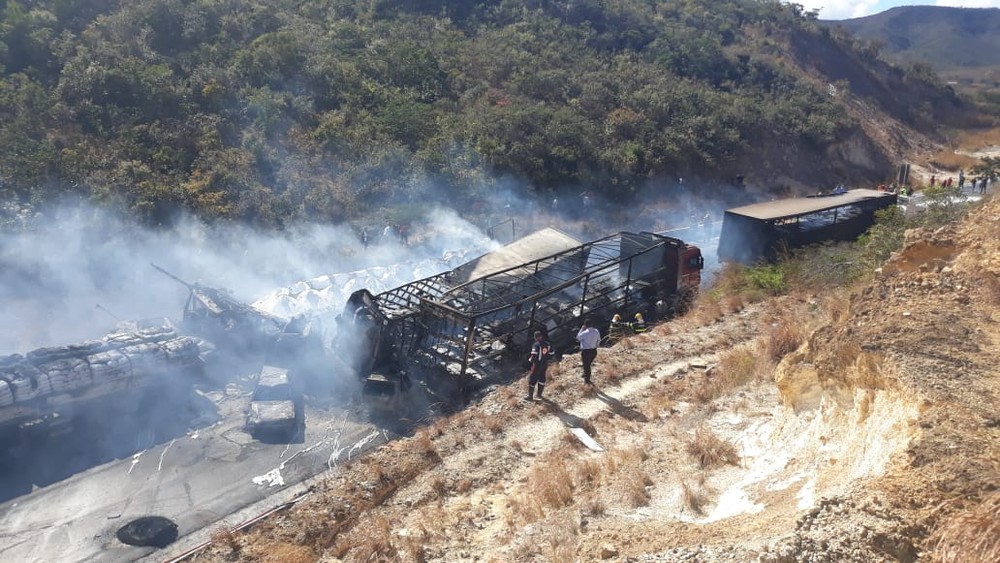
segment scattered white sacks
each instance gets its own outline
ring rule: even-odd
[[[13,392],[6,380],[0,379],[0,408],[10,406],[14,404],[14,399]]]

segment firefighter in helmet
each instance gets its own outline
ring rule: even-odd
[[[646,331],[646,324],[641,312],[637,312],[634,316],[633,321],[631,325],[633,332],[638,333],[642,333]]]
[[[612,339],[616,339],[620,338],[623,334],[624,325],[623,320],[621,314],[616,312],[612,318],[609,329],[609,335]]]

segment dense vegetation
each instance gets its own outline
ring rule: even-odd
[[[120,207],[153,224],[167,223],[179,208],[210,218],[233,218],[273,227],[300,218],[341,221],[394,204],[440,198],[455,202],[480,197],[506,176],[540,191],[590,189],[603,196],[626,197],[651,179],[691,174],[723,179],[744,171],[764,147],[791,142],[817,154],[858,128],[831,85],[802,71],[788,45],[826,41],[856,61],[867,55],[848,44],[841,44],[799,7],[772,0],[679,0],[674,2],[574,0],[489,0],[459,3],[430,0],[0,0],[0,197],[37,203],[72,194]]]

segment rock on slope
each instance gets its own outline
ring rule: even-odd
[[[814,333],[806,350],[786,359],[785,370],[812,375],[812,392],[839,393],[846,389],[903,389],[919,400],[918,434],[907,447],[905,463],[843,498],[805,514],[788,544],[794,560],[865,560],[886,558],[911,562],[928,549],[941,559],[956,561],[991,561],[1000,555],[1000,512],[997,508],[1000,479],[1000,237],[1000,201],[993,199],[976,209],[964,223],[935,230],[920,229],[907,232],[905,248],[890,259],[876,279],[852,300],[850,314],[841,322]],[[831,549],[830,538],[839,538],[838,545],[848,546],[843,554]],[[801,398],[803,386],[786,388]],[[992,535],[992,546],[981,543]]]

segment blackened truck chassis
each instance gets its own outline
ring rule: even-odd
[[[622,232],[467,281],[455,275],[462,267],[375,295],[364,289],[353,293],[339,319],[337,345],[356,352],[342,356],[349,358],[350,369],[363,379],[375,371],[381,374],[397,372],[413,362],[443,370],[456,380],[459,388],[465,390],[473,380],[480,379],[506,358],[518,359],[527,354],[535,330],[543,330],[558,351],[567,351],[575,347],[575,335],[584,317],[592,318],[604,331],[615,312],[629,317],[640,311],[649,321],[669,316],[686,308],[699,288],[703,259],[699,249],[678,239],[652,233]]]

